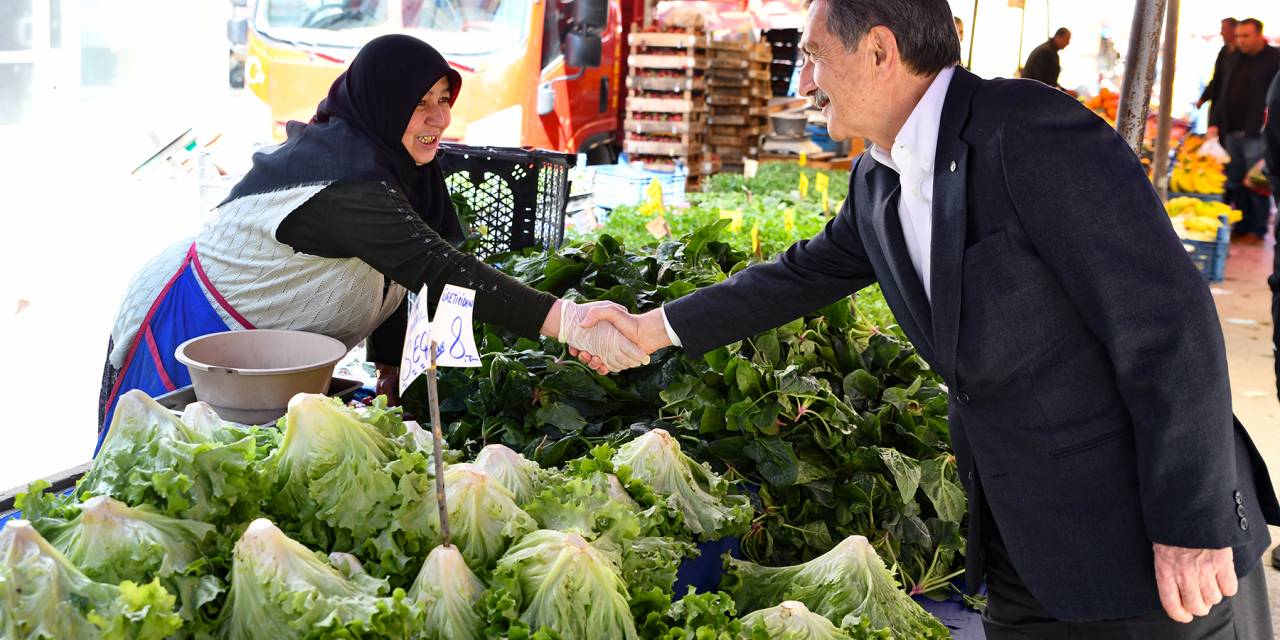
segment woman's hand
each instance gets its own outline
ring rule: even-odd
[[[591,368],[602,374],[648,364],[648,356],[610,324],[604,321],[591,327],[582,327],[583,323],[591,309],[602,307],[616,307],[624,313],[625,309],[615,303],[604,301],[580,304],[565,300],[558,300],[553,306],[543,326],[542,333],[555,338],[569,346],[571,354],[577,356]]]
[[[399,367],[381,364],[374,364],[377,371],[377,380],[375,384],[375,392],[379,395],[386,395],[389,406],[397,406],[400,404],[399,389]]]

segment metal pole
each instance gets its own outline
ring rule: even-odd
[[[1117,130],[1136,154],[1140,154],[1148,114],[1157,57],[1160,47],[1160,28],[1167,0],[1137,0],[1135,7],[1128,48],[1125,58],[1125,71],[1117,118]]]
[[[1021,19],[1019,35],[1018,55],[1015,67],[1020,72],[1023,67],[1023,58],[1024,40],[1025,28],[1026,10],[1025,1],[1021,9]]]
[[[973,59],[974,45],[976,38],[976,24],[978,13],[979,0],[974,0],[973,14],[969,28],[970,41],[967,55],[966,68],[972,69],[973,65]]]
[[[1168,0],[1166,16],[1163,57],[1161,67],[1161,83],[1160,106],[1153,161],[1153,178],[1156,188],[1162,199],[1166,199],[1168,190],[1169,136],[1171,125],[1174,74],[1176,66],[1177,40],[1180,0]]]

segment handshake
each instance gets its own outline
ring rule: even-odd
[[[581,304],[562,299],[555,304],[559,307],[558,329],[552,335],[570,347],[571,354],[602,375],[648,364],[650,354],[659,349],[672,344],[660,309],[637,315],[629,313],[626,308],[613,302],[601,301]],[[548,326],[556,315],[554,306],[547,319]]]

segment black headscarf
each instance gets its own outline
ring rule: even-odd
[[[457,98],[462,78],[434,48],[419,39],[394,33],[373,39],[362,48],[348,69],[335,80],[326,98],[320,102],[315,115],[309,124],[294,121],[287,124],[287,141],[274,151],[255,153],[251,170],[233,189],[224,203],[244,196],[275,191],[301,185],[345,181],[387,180],[398,185],[424,221],[444,238],[456,241],[464,236],[451,202],[438,160],[418,167],[402,143],[403,133],[419,101],[441,77],[448,77],[451,88],[451,105]]]

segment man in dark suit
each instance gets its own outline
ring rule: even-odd
[[[1061,88],[1058,83],[1061,67],[1059,52],[1070,44],[1071,32],[1065,28],[1059,28],[1053,37],[1035,48],[1029,55],[1022,71],[1021,77],[1036,80],[1053,87]]]
[[[957,67],[960,51],[946,0],[816,0],[809,9],[800,86],[823,110],[833,139],[863,136],[875,143],[851,169],[849,198],[823,232],[790,248],[781,256],[639,317],[600,309],[586,322],[611,321],[647,352],[678,343],[693,357],[825,306],[877,281],[908,338],[948,383],[952,440],[970,503],[967,581],[975,589],[986,576],[990,598],[984,621],[989,638],[1270,638],[1272,634],[1261,557],[1270,542],[1266,522],[1280,523],[1280,509],[1258,452],[1232,414],[1223,339],[1208,285],[1187,257],[1138,159],[1114,130],[1075,100],[1038,82],[982,79]]]
[[[1263,131],[1266,165],[1275,202],[1280,206],[1280,74],[1276,74],[1272,81],[1267,94],[1267,107]],[[1269,279],[1269,283],[1272,293],[1273,338],[1273,350],[1280,354],[1280,251],[1275,251],[1273,257],[1273,272]],[[1277,380],[1277,397],[1280,398],[1280,356],[1277,356],[1275,368]],[[1280,220],[1277,220],[1276,237],[1280,239]],[[1273,564],[1280,565],[1273,555]]]

